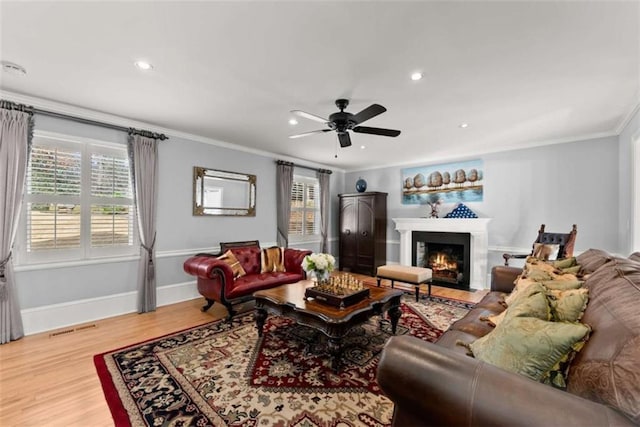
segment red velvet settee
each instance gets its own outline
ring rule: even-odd
[[[228,310],[228,315],[227,319],[231,319],[235,313],[233,306],[237,304],[251,300],[255,291],[272,288],[278,286],[297,282],[306,278],[305,273],[301,266],[304,257],[313,252],[306,250],[301,250],[290,248],[284,248],[284,272],[269,272],[261,273],[261,249],[258,240],[253,241],[235,242],[222,242],[220,246],[221,250],[219,254],[198,254],[187,259],[184,263],[184,271],[197,277],[198,292],[207,300],[206,305],[202,307],[202,311],[206,311],[217,301],[223,304]],[[236,278],[231,266],[218,258],[229,250],[231,251],[244,270],[246,274]]]

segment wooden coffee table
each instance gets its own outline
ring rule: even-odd
[[[328,351],[331,358],[331,366],[334,371],[338,371],[341,352],[342,339],[350,329],[365,322],[373,316],[388,312],[391,324],[392,332],[395,336],[398,321],[401,315],[400,304],[403,291],[370,286],[370,296],[355,304],[342,309],[312,300],[304,300],[306,288],[314,286],[314,281],[304,280],[293,284],[284,285],[274,288],[253,293],[255,300],[255,318],[259,336],[263,335],[263,329],[268,313],[279,315],[293,319],[299,324],[311,327],[325,334],[328,338]]]

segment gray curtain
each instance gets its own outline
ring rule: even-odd
[[[276,182],[277,222],[277,242],[279,247],[288,247],[288,236],[291,206],[291,193],[293,178],[293,174],[294,164],[287,162],[277,161]]]
[[[138,276],[138,314],[156,310],[155,246],[156,237],[157,186],[158,172],[158,139],[156,134],[133,130],[129,130],[128,149],[131,166],[133,188],[137,214],[139,235],[141,244],[141,255]]]
[[[33,113],[29,108],[6,101],[0,101],[0,113],[1,117],[0,132],[0,345],[21,338],[24,334],[22,321],[16,293],[12,259],[12,246],[17,232],[23,195],[27,167],[33,131]]]
[[[320,216],[321,224],[320,228],[321,238],[321,243],[320,250],[324,253],[328,253],[328,236],[330,204],[330,171],[322,170],[318,170],[317,175],[319,181],[320,193]]]

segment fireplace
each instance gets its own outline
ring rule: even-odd
[[[470,289],[488,289],[487,265],[488,251],[488,225],[491,219],[487,218],[476,218],[472,219],[460,218],[393,218],[395,228],[400,234],[400,249],[399,264],[408,266],[416,265],[415,260],[414,246],[412,240],[413,231],[436,232],[448,234],[462,233],[470,235],[470,243],[469,247],[470,257],[463,270],[469,268],[468,280]]]
[[[469,233],[412,231],[412,265],[431,269],[434,284],[460,289],[469,290],[470,286],[470,243],[471,237]]]

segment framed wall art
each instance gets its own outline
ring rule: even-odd
[[[428,204],[439,200],[443,203],[479,202],[483,200],[483,161],[475,160],[402,169],[402,204]]]

